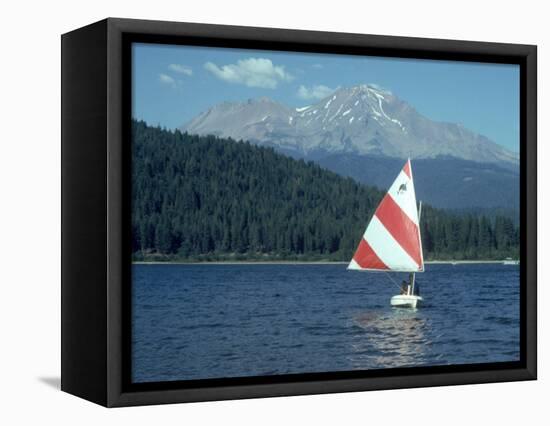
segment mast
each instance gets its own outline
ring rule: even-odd
[[[418,217],[418,225],[419,237],[420,235],[420,224],[422,209],[422,201],[419,202]],[[415,273],[414,271],[411,275],[410,279],[411,281],[411,295],[414,295],[415,277]]]

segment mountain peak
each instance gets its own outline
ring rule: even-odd
[[[330,95],[307,107],[290,108],[267,97],[256,98],[243,102],[221,104],[201,114],[181,128],[189,133],[210,134],[246,140],[259,145],[273,146],[293,155],[306,157],[342,153],[383,156],[395,158],[425,158],[448,157],[481,162],[517,164],[517,156],[486,138],[473,132],[458,124],[434,122],[418,113],[415,108],[400,99],[390,91],[378,85],[371,83],[339,88]]]
[[[248,104],[264,103],[271,104],[278,104],[277,102],[266,96],[261,96],[263,97],[253,98],[249,98],[247,101]]]
[[[386,89],[379,85],[372,83],[367,84],[360,84],[352,86],[346,87],[341,87],[336,90],[333,95],[343,94],[351,96],[360,96],[364,95],[369,96],[369,94],[376,96],[376,95],[389,96],[394,96],[390,90]]]

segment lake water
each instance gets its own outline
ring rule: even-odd
[[[134,265],[132,300],[132,373],[134,382],[162,381],[389,368],[394,367],[481,363],[519,360],[519,267],[494,264],[426,265],[426,273],[416,275],[425,304],[417,310],[390,308],[390,299],[399,289],[385,273],[367,273],[347,271],[345,265],[206,265]],[[397,281],[405,276],[393,273],[392,278]]]

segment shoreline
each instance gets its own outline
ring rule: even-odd
[[[175,261],[132,261],[132,265],[346,265],[350,262],[342,261],[207,261],[197,262]],[[506,261],[502,260],[439,260],[425,261],[424,264],[453,264],[457,265],[464,264],[502,264]]]

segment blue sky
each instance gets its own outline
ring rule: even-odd
[[[266,96],[292,107],[299,107],[314,103],[337,88],[362,84],[376,84],[389,90],[432,120],[460,123],[472,130],[515,152],[519,152],[519,66],[510,65],[336,55],[202,47],[160,45],[154,44],[134,44],[132,49],[133,69],[133,116],[150,124],[173,128],[180,126],[211,106],[224,101],[241,101],[251,98]]]

